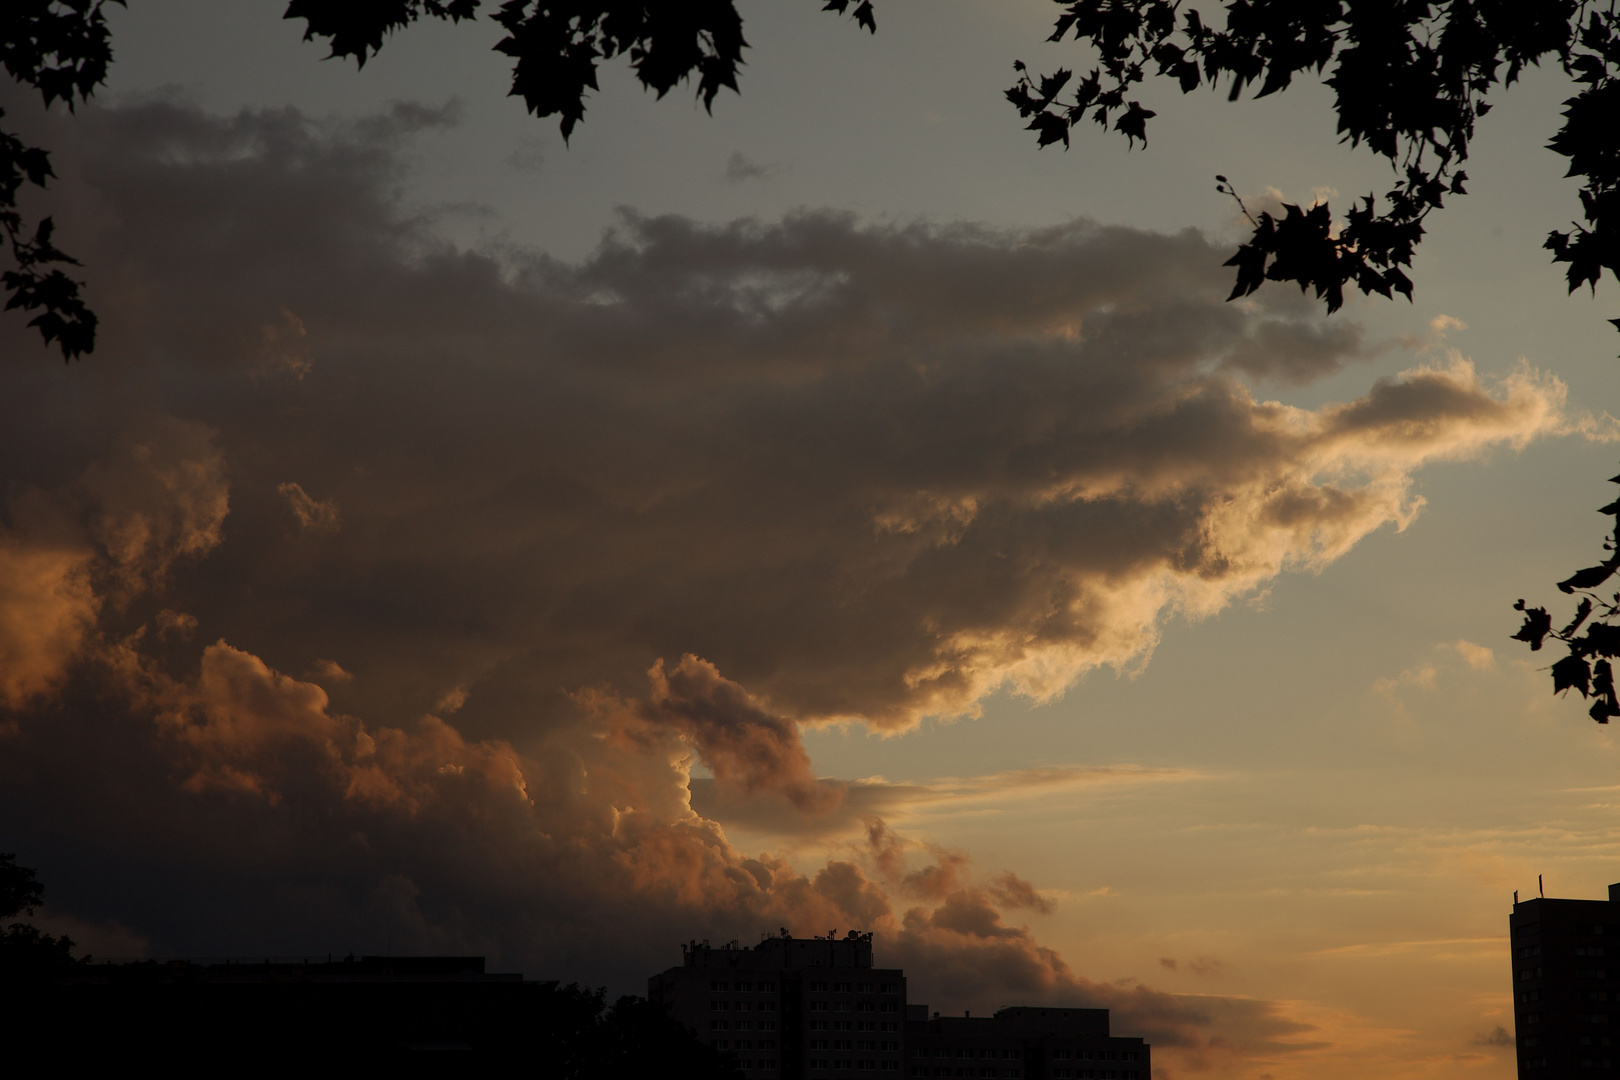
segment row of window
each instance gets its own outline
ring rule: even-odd
[[[808,1025],[810,1031],[850,1031],[869,1032],[874,1031],[899,1032],[899,1021],[858,1021],[836,1020],[832,1021],[811,1019]]]
[[[899,1061],[889,1060],[834,1058],[813,1058],[808,1061],[810,1070],[833,1071],[878,1071],[899,1073]]]
[[[899,984],[895,983],[874,984],[865,982],[857,984],[845,981],[812,981],[807,984],[807,988],[810,992],[855,993],[871,994],[875,992],[885,994],[895,994],[899,992]]]
[[[774,999],[757,1001],[739,1000],[735,1001],[711,1000],[710,1005],[711,1011],[752,1011],[773,1012],[777,1011],[777,1003]]]
[[[711,992],[760,992],[775,993],[778,985],[773,981],[752,982],[740,981],[713,981],[711,985]]]
[[[712,1046],[720,1050],[750,1050],[775,1051],[778,1047],[775,1039],[757,1040],[732,1040],[720,1039],[711,1041]]]
[[[871,1013],[875,1012],[898,1013],[898,1002],[879,1002],[862,1001],[858,1002],[842,1001],[812,1000],[809,1005],[810,1012],[850,1012]]]
[[[1139,1061],[1141,1057],[1139,1051],[1116,1051],[1106,1050],[1100,1051],[1080,1050],[1072,1052],[1072,1058],[1083,1060],[1093,1060],[1112,1061],[1116,1060],[1125,1061]],[[1065,1049],[1058,1049],[1053,1051],[1053,1057],[1062,1060],[1071,1059],[1071,1051]]]
[[[909,1075],[916,1076],[959,1077],[998,1077],[1019,1078],[1022,1074],[1019,1068],[998,1069],[993,1067],[965,1068],[913,1066]]]
[[[1017,1049],[974,1048],[962,1047],[941,1047],[915,1046],[911,1056],[922,1058],[933,1056],[944,1058],[1005,1058],[1018,1059],[1022,1052]]]
[[[1575,923],[1575,934],[1586,936],[1614,936],[1620,929],[1611,924],[1593,923]],[[1537,936],[1540,929],[1538,923],[1529,923],[1517,927],[1513,932],[1515,937],[1522,938]]]
[[[710,1024],[710,1031],[740,1030],[745,1031],[759,1030],[764,1031],[777,1031],[777,1022],[772,1020],[753,1021],[747,1020],[740,1020],[734,1021],[711,1019]]]
[[[1053,1071],[1053,1077],[1057,1080],[1105,1080],[1105,1078],[1120,1078],[1120,1080],[1136,1080],[1141,1074],[1135,1070],[1087,1069],[1078,1069],[1058,1068]]]
[[[746,1070],[775,1070],[778,1062],[773,1058],[763,1058],[761,1059],[743,1059],[736,1061],[737,1067]]]
[[[880,1043],[869,1041],[811,1039],[809,1043],[809,1050],[858,1051],[870,1051],[879,1050],[887,1052],[899,1052],[899,1041],[884,1040]]]
[[[1576,978],[1581,979],[1602,981],[1609,977],[1605,968],[1582,968],[1576,970],[1574,974]],[[1533,981],[1542,978],[1544,969],[1537,967],[1527,967],[1519,969],[1518,976],[1518,981]]]
[[[1572,948],[1572,955],[1579,957],[1601,958],[1605,955],[1603,946],[1589,945],[1577,945]],[[1541,956],[1543,951],[1541,945],[1534,944],[1520,947],[1514,953],[1516,959],[1529,959]]]

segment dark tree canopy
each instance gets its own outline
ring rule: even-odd
[[[1020,79],[1006,94],[1043,146],[1069,142],[1072,126],[1087,119],[1145,143],[1152,112],[1131,96],[1149,74],[1171,77],[1183,93],[1225,85],[1229,100],[1284,92],[1300,74],[1320,77],[1336,94],[1337,131],[1351,146],[1364,146],[1390,162],[1396,182],[1381,200],[1371,192],[1350,207],[1338,224],[1326,202],[1308,209],[1286,203],[1282,219],[1260,213],[1250,240],[1227,262],[1237,270],[1232,298],[1249,295],[1266,280],[1295,282],[1337,311],[1348,284],[1365,293],[1413,295],[1408,269],[1430,213],[1443,207],[1445,197],[1465,195],[1466,161],[1476,122],[1490,110],[1489,95],[1514,84],[1526,67],[1554,58],[1582,89],[1565,103],[1564,123],[1547,145],[1569,160],[1568,176],[1580,179],[1584,223],[1550,235],[1545,244],[1555,262],[1566,263],[1569,289],[1595,285],[1604,268],[1620,278],[1620,20],[1610,0],[1226,0],[1220,27],[1182,0],[1055,0],[1063,8],[1049,41],[1073,38],[1096,49],[1099,64],[1077,82],[1067,68],[1036,78],[1019,62]],[[1223,177],[1219,189],[1235,195]]]
[[[696,77],[698,95],[709,109],[721,89],[738,90],[737,75],[746,43],[734,0],[561,0],[503,0],[290,0],[283,18],[305,21],[304,40],[325,39],[330,57],[350,57],[362,68],[392,34],[426,17],[459,22],[478,18],[482,8],[507,33],[494,48],[512,61],[512,90],[537,117],[558,116],[565,139],[584,116],[586,92],[598,89],[597,68],[602,62],[626,56],[640,83],[662,97],[680,83]],[[53,244],[53,219],[42,219],[30,235],[15,205],[24,180],[42,188],[53,175],[47,150],[29,146],[4,127],[0,109],[0,225],[17,267],[0,276],[8,296],[6,310],[39,311],[30,323],[68,359],[94,351],[97,319],[79,294],[80,284],[61,269],[78,263]],[[0,0],[0,63],[14,80],[38,90],[47,106],[60,101],[72,109],[104,82],[113,56],[103,6],[126,0]],[[822,9],[852,16],[869,31],[876,32],[872,0],[825,0]]]
[[[77,963],[72,956],[74,942],[66,936],[55,936],[42,932],[32,925],[20,922],[12,922],[0,932],[0,987],[39,986]],[[37,907],[43,903],[43,887],[34,869],[17,865],[14,854],[0,853],[0,919],[13,919],[19,915],[33,915]]]

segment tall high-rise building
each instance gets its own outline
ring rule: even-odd
[[[683,945],[683,964],[651,977],[647,995],[711,1045],[728,1052],[752,1080],[862,1080],[904,1076],[1000,1078],[1007,1080],[1151,1080],[1150,1047],[1140,1039],[1110,1035],[1106,1009],[1008,1007],[984,1018],[929,1015],[927,1006],[907,1006],[907,981],[902,969],[873,967],[873,934],[851,931],[846,937],[794,938],[785,932],[751,947],[693,942]]]
[[[1620,1021],[1620,883],[1609,887],[1609,900],[1588,900],[1541,898],[1515,902],[1509,917],[1519,1077],[1529,1079],[1614,1075],[1620,1056],[1611,1039],[1611,1020]]]

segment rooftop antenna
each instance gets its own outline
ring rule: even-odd
[[[1516,907],[1519,902],[1518,893],[1516,889],[1513,894],[1513,902]]]
[[[1542,882],[1542,875],[1538,873],[1538,892],[1541,898],[1545,898],[1544,889]]]

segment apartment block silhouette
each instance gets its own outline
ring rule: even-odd
[[[794,938],[785,931],[752,947],[691,942],[682,946],[684,963],[649,978],[648,996],[713,1047],[728,1052],[751,1080],[829,1080],[910,1076],[1004,1078],[1011,1080],[1151,1080],[1150,1047],[1140,1039],[1110,1036],[1107,1010],[1016,1006],[987,1017],[930,1015],[927,1005],[908,1005],[906,977],[901,969],[873,967],[873,934],[851,931],[844,937]]]
[[[1540,897],[1515,903],[1509,916],[1519,1077],[1527,1078],[1615,1075],[1620,1058],[1613,1041],[1611,1022],[1620,1019],[1620,884],[1610,886],[1607,901]]]

